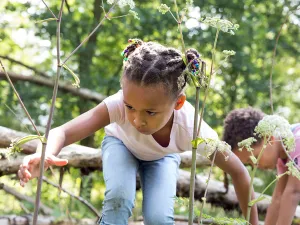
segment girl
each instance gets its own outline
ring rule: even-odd
[[[136,174],[139,173],[141,180],[143,195],[143,216],[145,225],[174,225],[173,213],[174,197],[176,193],[176,185],[178,168],[180,163],[180,157],[178,153],[192,149],[191,140],[192,142],[194,109],[190,103],[186,102],[184,91],[187,81],[185,70],[186,66],[179,51],[153,42],[145,42],[135,39],[124,51],[124,68],[121,83],[122,90],[106,99],[96,107],[50,132],[46,153],[47,157],[45,162],[48,167],[52,165],[63,166],[68,162],[55,157],[60,151],[65,146],[78,141],[90,135],[105,126],[106,136],[102,143],[102,150],[103,170],[106,187],[105,198],[102,213],[102,217],[99,221],[99,225],[124,225],[128,223],[128,219],[131,215],[135,197]],[[247,195],[250,184],[249,174],[236,156],[232,155],[228,161],[224,160],[223,154],[216,154],[215,164],[231,175],[242,210],[245,216],[247,208]],[[22,186],[31,179],[38,176],[38,168],[41,155],[37,153],[31,156],[26,157],[18,172]],[[201,130],[201,137],[217,139],[217,135],[204,121]],[[191,49],[186,52],[189,61],[199,58],[197,51]],[[258,223],[256,208],[253,208],[251,219],[253,225]]]
[[[272,201],[267,211],[267,214],[265,220],[265,225],[286,225],[291,224],[298,204],[300,200],[300,182],[295,176],[283,176],[276,184],[272,197]],[[224,132],[223,139],[232,146],[233,151],[240,159],[244,164],[253,164],[249,157],[251,153],[245,150],[239,152],[237,143],[250,137],[254,137],[254,129],[265,115],[262,111],[250,107],[248,108],[242,108],[231,111],[227,116],[224,122]],[[277,168],[278,175],[287,171],[286,163],[289,161],[279,138],[273,136],[271,137],[272,145],[268,144],[261,157],[258,167],[262,169],[273,169]],[[295,151],[291,152],[290,155],[294,162],[299,165],[300,155],[300,123],[291,126],[291,129],[295,137],[296,143]],[[263,146],[263,140],[255,135],[255,137],[258,141],[253,144],[252,147],[254,149],[253,154],[257,158]]]

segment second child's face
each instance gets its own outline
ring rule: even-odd
[[[276,150],[273,148],[274,146],[270,144],[268,144],[263,153],[258,163],[258,168],[263,169],[272,169],[276,168],[277,160],[278,160],[279,156]],[[244,164],[252,165],[253,166],[254,165],[250,158],[251,154],[245,149],[243,149],[242,152],[241,152],[237,150],[234,151],[235,153],[240,159]],[[254,151],[252,152],[257,159],[261,151],[263,144],[262,142],[261,144],[260,144],[253,146]]]
[[[122,85],[124,102],[127,118],[134,127],[141,133],[147,135],[151,135],[155,133],[165,127],[172,117],[176,102],[167,95],[165,89],[163,85],[154,86],[141,86],[131,81],[129,81],[125,78],[122,78]]]

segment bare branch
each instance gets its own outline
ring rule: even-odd
[[[42,0],[42,1],[47,8],[56,20],[58,20],[58,18],[56,16],[48,6],[45,2],[44,0]]]
[[[49,76],[45,73],[38,70],[37,69],[22,62],[14,59],[8,56],[6,56],[0,55],[0,59],[1,58],[8,60],[12,62],[20,65],[26,68],[31,70],[37,74],[41,75],[41,76],[49,78]]]
[[[59,90],[63,92],[70,93],[83,99],[92,101],[96,103],[99,103],[103,101],[103,100],[107,97],[103,95],[85,88],[82,88],[78,89],[71,85],[66,83],[67,82],[60,81],[58,85],[59,86]],[[35,76],[31,75],[27,76],[20,74],[13,73],[9,72],[8,74],[12,81],[26,81],[51,88],[53,88],[54,84],[54,81],[50,78],[46,79],[43,77],[35,75]],[[6,77],[4,72],[0,72],[0,79]]]
[[[5,69],[4,65],[3,65],[1,60],[0,59],[0,64],[8,81],[10,84],[15,94],[16,95],[21,106],[31,123],[35,130],[38,135],[41,136],[35,125],[33,120],[32,119],[25,106],[17,91],[14,86],[8,74]]]
[[[7,193],[12,195],[17,199],[21,201],[25,201],[30,203],[33,204],[34,204],[34,198],[24,195],[20,193],[16,190],[11,187],[8,186],[3,183],[0,183],[0,189],[2,189]],[[53,210],[47,206],[41,203],[41,205],[40,207],[42,211],[45,215],[51,215],[53,212]]]
[[[94,207],[85,199],[79,196],[77,196],[70,192],[65,189],[66,188],[61,187],[58,185],[50,181],[45,177],[43,177],[43,180],[47,183],[51,185],[68,194],[72,197],[76,199],[88,207],[96,216],[101,217],[101,214],[97,211],[95,207]]]

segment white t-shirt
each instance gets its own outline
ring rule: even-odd
[[[174,115],[173,124],[170,136],[170,142],[167,147],[163,147],[155,141],[152,135],[146,135],[139,132],[136,129],[126,118],[125,107],[123,101],[123,93],[122,90],[113,95],[106,98],[104,101],[108,109],[111,124],[105,127],[105,131],[108,136],[113,136],[123,141],[124,145],[130,150],[133,155],[139,159],[147,161],[156,160],[161,158],[170,153],[181,153],[185,151],[192,150],[193,131],[194,115],[194,108],[190,103],[186,101],[180,110],[174,110]],[[208,124],[203,121],[201,127],[200,136],[203,138],[208,138],[217,139],[218,135]],[[204,145],[198,145],[198,152],[204,150]]]

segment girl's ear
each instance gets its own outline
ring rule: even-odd
[[[183,105],[186,99],[186,95],[185,94],[181,94],[177,99],[175,106],[175,110],[179,110]]]

